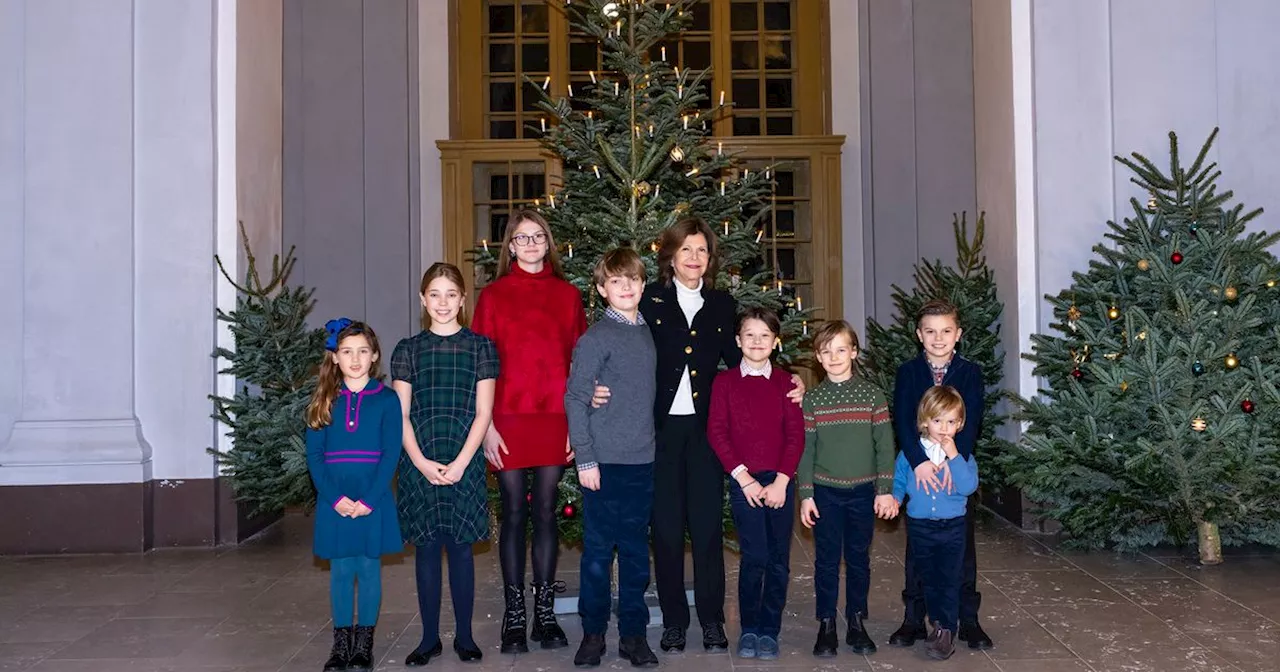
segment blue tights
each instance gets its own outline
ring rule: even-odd
[[[336,628],[352,626],[356,594],[356,584],[359,584],[358,625],[365,626],[376,626],[382,594],[381,563],[380,558],[359,557],[350,557],[330,560],[332,618]]]

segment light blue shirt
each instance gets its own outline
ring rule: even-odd
[[[952,476],[953,492],[926,493],[916,485],[914,472],[905,456],[900,452],[896,460],[893,491],[894,498],[900,503],[907,494],[907,517],[918,519],[946,520],[962,517],[966,514],[968,497],[978,489],[978,470],[974,458],[965,459],[958,457],[946,460]],[[922,446],[929,455],[929,446],[922,441]]]

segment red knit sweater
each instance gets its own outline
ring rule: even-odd
[[[509,455],[503,455],[504,469],[565,465],[568,430],[563,399],[574,346],[587,326],[580,292],[568,282],[554,276],[548,264],[539,273],[529,274],[513,263],[509,273],[485,287],[479,296],[471,329],[493,340],[499,352],[500,368],[492,421],[508,447]]]
[[[775,471],[793,479],[804,447],[804,425],[801,407],[786,397],[794,386],[790,374],[777,367],[773,368],[769,378],[758,376],[743,376],[738,366],[719,372],[713,384],[708,425],[708,440],[728,473],[742,463],[750,472]]]

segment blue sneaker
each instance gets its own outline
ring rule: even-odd
[[[760,636],[757,641],[756,648],[756,658],[762,660],[774,660],[778,658],[779,654],[779,646],[777,640],[772,637],[766,636]]]
[[[740,637],[738,645],[738,657],[748,659],[757,657],[757,645],[758,639],[756,634],[745,633]]]

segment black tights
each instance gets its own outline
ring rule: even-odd
[[[415,578],[423,630],[422,639],[417,650],[424,653],[440,641],[439,630],[442,584],[442,551],[447,555],[450,591],[455,619],[455,640],[461,645],[473,648],[472,627],[475,581],[472,547],[470,543],[458,543],[448,540],[436,539],[423,546],[417,546],[415,554]]]
[[[515,469],[498,472],[497,477],[501,493],[502,515],[499,538],[499,551],[504,583],[511,585],[524,585],[526,546],[526,529],[532,510],[533,541],[532,548],[533,580],[534,584],[545,584],[554,580],[558,548],[558,531],[555,511],[558,487],[564,468],[559,466],[544,466],[525,469]],[[528,498],[528,474],[532,474],[531,502]]]

